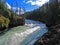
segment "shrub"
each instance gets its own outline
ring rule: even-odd
[[[4,27],[8,28],[9,26],[10,20],[9,19],[4,17],[0,15],[0,28],[4,28]]]

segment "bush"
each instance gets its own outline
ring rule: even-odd
[[[10,20],[9,19],[4,17],[0,15],[0,28],[6,28],[4,27],[8,28],[9,26]]]
[[[0,31],[2,27],[2,29],[5,28],[12,27],[10,28],[15,27],[20,25],[24,25],[25,23],[25,19],[23,15],[20,15],[20,16],[15,13],[11,10],[7,9],[7,8],[4,3],[5,2],[0,2]]]

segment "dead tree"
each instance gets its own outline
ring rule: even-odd
[[[17,14],[18,10],[18,2],[16,0],[16,9],[15,13]]]
[[[21,6],[19,10],[19,16],[21,11]]]

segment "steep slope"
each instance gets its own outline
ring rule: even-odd
[[[6,28],[8,28],[15,27],[20,25],[24,25],[25,23],[25,17],[22,15],[18,15],[16,14],[12,11],[8,9],[7,8],[7,7],[4,2],[0,2],[0,15],[3,22],[3,19],[6,20],[8,19],[10,22],[7,22],[7,23],[9,27]],[[3,25],[0,25],[0,30],[1,28],[1,26]],[[2,23],[3,24],[0,20],[0,24]],[[3,27],[2,28],[3,30]],[[1,31],[2,31],[2,30],[1,29]]]

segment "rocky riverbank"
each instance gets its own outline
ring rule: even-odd
[[[49,27],[49,31],[42,36],[41,38],[36,41],[34,45],[60,45],[60,24],[56,25],[51,27]]]

